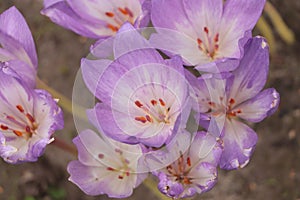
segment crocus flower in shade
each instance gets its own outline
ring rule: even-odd
[[[12,69],[20,76],[21,76],[23,81],[27,83],[32,89],[35,85],[35,81],[37,72],[37,56],[35,47],[33,39],[31,33],[27,24],[25,20],[19,11],[15,7],[11,7],[0,15],[0,45],[1,43],[0,52],[0,62],[7,62]]]
[[[182,56],[186,65],[191,65],[193,66],[205,64],[219,59],[230,58],[239,58],[242,54],[240,48],[251,36],[251,32],[259,17],[265,4],[265,0],[226,0],[228,1],[219,0],[152,0],[152,6],[151,19],[154,26],[157,30],[158,34],[153,34],[150,40],[154,46],[167,52],[172,55],[177,54]],[[232,70],[234,66],[228,67],[224,69],[222,67],[220,71]],[[209,68],[204,71],[210,71]]]
[[[217,177],[217,167],[222,151],[222,145],[220,140],[218,140],[213,136],[205,132],[198,132],[195,137],[189,149],[185,152],[178,152],[181,154],[177,161],[169,165],[164,168],[152,173],[159,178],[158,189],[164,194],[175,199],[180,198],[191,197],[197,193],[199,194],[205,192],[209,190],[215,185]]]
[[[231,76],[225,76],[206,78],[203,77],[198,79],[198,87],[197,96],[200,107],[200,111],[203,112],[201,119],[212,124],[208,128],[217,132],[224,142],[224,150],[220,162],[220,167],[224,169],[234,169],[244,167],[249,161],[251,155],[257,142],[257,134],[249,127],[240,121],[240,119],[251,122],[259,122],[274,113],[278,106],[279,102],[279,94],[272,88],[262,90],[266,82],[268,72],[269,58],[269,49],[265,40],[261,37],[257,37],[252,39],[245,45],[244,54],[240,62],[240,66],[234,71]]]
[[[146,178],[147,174],[142,173],[138,173],[138,160],[142,154],[140,145],[131,145],[120,143],[110,140],[104,139],[91,130],[85,130],[78,135],[73,141],[78,150],[78,159],[69,163],[68,167],[68,171],[71,175],[69,180],[75,184],[88,195],[95,195],[106,194],[110,197],[115,198],[124,198],[130,196],[135,188]]]
[[[13,76],[13,72],[3,64],[1,64],[0,77],[0,138],[0,155],[7,163],[17,163],[30,161],[36,161],[38,157],[42,154],[46,145],[53,141],[52,135],[54,131],[63,128],[63,118],[61,110],[57,105],[55,100],[44,90],[34,90],[29,88],[23,82],[16,78],[17,75]]]
[[[41,13],[49,17],[54,22],[83,36],[98,39],[114,35],[125,22],[129,22],[136,27],[144,27],[148,25],[150,18],[150,6],[149,0],[121,0],[123,1],[115,0],[88,0],[84,1],[80,0],[44,0],[44,8]]]

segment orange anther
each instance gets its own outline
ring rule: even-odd
[[[105,15],[109,17],[114,17],[114,13],[110,12],[106,12]]]
[[[104,158],[104,154],[100,154],[102,153],[98,154],[98,158],[103,159]]]
[[[145,123],[147,122],[147,119],[145,117],[141,116],[139,117],[135,117],[135,120],[140,122]]]
[[[17,105],[16,107],[19,111],[23,113],[24,112],[24,108],[20,105]]]
[[[232,97],[229,101],[230,104],[234,104],[235,102],[235,101]]]
[[[117,32],[118,30],[119,29],[115,26],[111,24],[107,24],[107,27],[113,31],[113,32]]]
[[[191,166],[191,161],[189,156],[187,159],[187,165],[190,166]]]
[[[121,13],[125,15],[129,14],[127,10],[129,9],[124,8],[126,9],[120,8],[117,9],[121,12]]]
[[[154,107],[157,103],[157,101],[153,99],[152,101],[151,99],[151,103]]]
[[[197,42],[199,46],[203,43],[201,39],[197,38]]]
[[[126,7],[125,9],[130,17],[133,17],[133,15],[132,11],[128,8]]]
[[[153,122],[153,119],[148,115],[146,115],[146,118],[148,122]]]
[[[219,41],[219,34],[218,32],[215,36],[214,41],[217,42]]]
[[[137,101],[139,100],[135,101],[136,106],[141,107],[144,105],[139,101]]]
[[[22,132],[15,130],[13,132],[15,135],[19,136],[19,137],[23,135]]]
[[[2,125],[0,126],[2,130],[8,130],[8,127],[4,125]]]
[[[27,133],[31,133],[31,130],[29,126],[27,126],[26,125],[25,130]]]
[[[159,101],[161,105],[161,106],[165,106],[165,102],[161,99],[159,99]]]
[[[31,114],[27,113],[26,116],[31,123],[34,123],[35,121],[35,120]]]
[[[209,32],[209,31],[207,27],[204,27],[204,31],[207,35]]]
[[[115,169],[111,167],[107,167],[107,170],[112,171],[116,170]]]

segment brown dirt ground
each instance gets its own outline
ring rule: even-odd
[[[300,200],[300,89],[300,28],[299,24],[300,16],[300,1],[290,0],[272,0],[272,1],[296,36],[296,43],[291,46],[286,45],[275,32],[277,51],[271,57],[270,72],[268,86],[276,88],[281,95],[281,104],[277,113],[259,124],[253,125],[259,136],[257,147],[250,163],[243,169],[228,172],[220,170],[219,181],[213,190],[194,199],[213,200],[254,200]],[[92,42],[54,24],[38,13],[42,7],[41,0],[1,0],[0,5],[0,13],[14,4],[20,10],[27,20],[32,32],[36,43],[39,59],[39,77],[53,87],[67,96],[71,97],[74,78],[79,67],[80,58],[87,55],[89,46]],[[105,196],[91,197],[87,196],[74,185],[67,180],[68,176],[66,169],[67,163],[74,158],[67,153],[50,145],[46,150],[45,154],[38,162],[19,165],[8,165],[0,159],[0,200],[7,200],[41,200],[60,200],[64,199],[73,200],[109,199]],[[70,114],[65,113],[66,128],[62,131],[58,131],[55,135],[70,143],[72,138],[77,134]],[[129,199],[155,199],[154,195],[143,186],[140,186]]]

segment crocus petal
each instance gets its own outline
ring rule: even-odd
[[[214,62],[211,62],[203,64],[198,65],[194,68],[196,69],[200,72],[219,73],[226,72],[235,70],[239,65],[239,61],[238,59],[230,58],[227,58],[223,59],[219,59]],[[198,63],[200,62],[199,60]]]
[[[240,66],[233,72],[234,78],[229,96],[234,99],[237,104],[242,102],[253,97],[259,93],[264,86],[266,82],[268,72],[269,60],[269,50],[268,46],[266,42],[263,38],[259,37],[254,38],[249,40],[245,47],[244,57],[240,60]]]
[[[69,179],[69,180],[75,184],[83,191],[87,194],[90,195],[97,195],[104,194],[104,191],[101,191],[102,182],[98,181],[97,177],[102,175],[103,177],[107,176],[107,172],[99,167],[87,166],[78,161],[73,161],[68,164],[68,168],[67,169],[68,171],[71,175]],[[107,177],[110,178],[112,177]]]
[[[15,7],[11,7],[11,8],[4,12],[0,15],[0,30],[18,42],[26,52],[30,59],[28,64],[31,64],[34,69],[38,68],[37,67],[37,56],[34,42],[29,28],[25,20],[22,15]],[[1,41],[1,45],[5,47],[5,41]],[[23,60],[26,61],[28,60]]]
[[[261,121],[266,117],[272,114],[278,107],[280,99],[278,92],[275,89],[271,88],[265,90],[261,92],[253,98],[237,106],[235,110],[241,109],[242,113],[238,114],[238,116],[248,121],[257,123]]]
[[[89,21],[97,23],[100,20],[104,20],[108,17],[104,14],[108,12],[112,12],[115,10],[119,8],[123,8],[127,7],[131,11],[133,16],[138,16],[141,12],[141,8],[139,0],[120,1],[116,0],[105,1],[101,0],[91,1],[93,0],[88,0],[84,2],[80,0],[66,0],[70,6],[77,14],[81,16],[81,18],[87,19]]]
[[[119,79],[126,73],[124,72],[131,70],[131,69],[144,64],[151,63],[163,63],[163,59],[162,58],[158,52],[152,49],[146,49],[142,50],[138,50],[130,52],[127,54],[120,57],[108,67],[106,69],[103,73],[100,79],[96,92],[96,96],[98,96],[101,101],[106,102],[110,102],[110,100],[116,84],[117,84]]]
[[[230,170],[240,168],[242,168],[248,164],[251,155],[257,142],[257,134],[253,130],[243,123],[236,120],[226,120],[224,132],[224,136],[222,139],[224,142],[224,151],[221,157],[220,163],[220,167],[223,169]]]
[[[82,59],[81,62],[81,67],[83,79],[86,85],[92,94],[99,98],[100,97],[96,96],[96,89],[99,82],[99,80],[104,70],[110,65],[112,61],[110,60],[105,59],[97,60]]]
[[[165,173],[160,172],[157,176],[158,176],[159,180],[158,187],[159,191],[166,195],[170,197],[178,197],[184,190],[184,188],[182,184],[177,182],[171,181],[167,176]],[[169,189],[166,189],[167,188]]]
[[[245,36],[245,32],[253,29],[253,28],[261,14],[266,0],[258,1],[253,1],[243,0],[239,1],[235,0],[227,0],[224,5],[224,11],[221,24],[220,25],[220,38],[223,38],[220,41],[220,51],[225,52],[227,51],[229,55],[234,55],[237,59],[241,55],[238,50],[239,48],[239,40]],[[249,38],[252,36],[250,35],[247,37]]]
[[[104,149],[100,151],[105,156],[102,151],[107,151],[106,148],[104,147],[108,146],[100,139],[100,137],[95,134],[91,131],[90,130],[86,130],[86,131],[81,132],[81,134],[77,137],[73,139],[73,143],[75,144],[78,151],[78,159],[82,164],[90,166],[97,166],[105,164],[98,158],[98,154],[100,153],[98,145],[101,146],[103,145]],[[108,153],[107,152],[104,154],[108,155]]]
[[[78,14],[81,18],[85,19],[94,23],[99,23],[100,18],[104,19],[105,17],[105,12],[108,12],[113,10],[114,8],[112,1],[107,1],[95,0],[97,1],[88,0],[84,2],[79,0],[65,0],[74,12]]]
[[[171,1],[165,0],[152,0],[152,6],[151,19],[153,24],[155,28],[158,33],[151,35],[150,42],[154,47],[161,50],[169,56],[178,54],[181,55],[186,65],[194,65],[198,64],[202,60],[207,59],[202,52],[198,50],[197,43],[197,34],[187,16],[183,6],[182,0],[175,0]]]
[[[140,2],[142,6],[142,13],[136,20],[134,24],[134,27],[138,27],[142,28],[143,27],[147,27],[151,19],[151,11],[152,7],[151,0],[140,0]]]
[[[197,35],[201,37],[199,38],[204,38],[205,36],[205,32],[203,31],[204,27],[209,27],[210,34],[214,35],[218,30],[219,27],[218,27],[221,20],[223,9],[223,1],[221,0],[200,0],[202,1],[196,0],[183,0],[183,5],[185,9],[186,14],[194,29],[195,30],[197,30]]]
[[[158,176],[159,170],[160,170],[171,164],[177,160],[181,155],[183,152],[187,152],[190,146],[191,146],[191,142],[193,141],[194,135],[183,129],[181,129],[174,134],[172,139],[167,143],[165,147],[160,149],[156,149],[152,151],[148,149],[144,152],[144,161],[148,171],[152,171],[155,176]]]
[[[48,136],[49,134],[53,134],[55,130],[58,130],[63,129],[64,125],[63,113],[60,107],[58,107],[57,102],[47,91],[38,89],[33,90],[37,96],[38,100],[39,101],[35,101],[35,106],[34,115],[37,116],[42,119],[47,119],[49,120],[44,120],[39,123],[40,127],[39,125],[38,131],[40,131],[42,136]]]
[[[221,141],[211,134],[203,131],[199,131],[196,135],[191,146],[189,154],[191,158],[191,160],[201,160],[201,162],[205,162],[209,163],[214,166],[217,166],[219,162],[222,151],[222,145]]]
[[[117,125],[112,112],[113,112],[110,107],[102,103],[100,103],[95,106],[94,110],[91,110],[87,112],[88,118],[90,115],[93,120],[96,112],[97,120],[98,121],[94,121],[91,123],[98,125],[95,127],[98,127],[100,132],[102,132],[111,138],[120,141],[133,144],[138,143],[137,139],[135,137],[128,135],[124,134],[124,131]],[[124,115],[124,117],[128,117],[125,114]],[[105,116],[106,117],[101,117],[101,116]]]
[[[210,96],[205,80],[201,78],[198,78],[188,71],[186,69],[185,76],[187,80],[191,86],[193,91],[192,96],[196,102],[195,106],[194,104],[193,106],[195,110],[199,110],[200,113],[204,113],[208,111],[209,109],[209,105],[205,102],[207,98],[210,98]]]
[[[188,19],[183,6],[182,0],[171,0],[173,1],[165,0],[152,0],[152,6],[151,19],[154,26],[155,27],[160,28],[164,28],[173,30],[181,32],[186,35],[192,38],[197,38],[196,32],[194,31],[193,27]]]
[[[22,78],[22,81],[28,84],[29,87],[34,88],[36,84],[36,80],[37,70],[31,67],[31,66],[24,62],[19,60],[11,60],[7,62],[6,61],[7,67],[9,67],[16,72],[19,77]]]
[[[225,21],[228,20],[228,21],[232,20],[234,22],[231,24],[226,23],[228,26],[233,25],[238,26],[241,31],[244,32],[252,29],[255,25],[262,12],[263,9],[266,1],[264,0],[259,1],[237,0],[229,0],[225,2],[224,9],[223,17],[224,21],[223,20],[223,25],[225,28]]]
[[[113,60],[114,58],[114,49],[113,49],[115,37],[111,37],[104,39],[100,39],[95,42],[95,43],[91,45],[90,50],[92,57],[95,57],[99,59],[108,59]]]
[[[150,44],[131,24],[127,22],[128,23],[123,24],[119,30],[117,35],[115,36],[114,45],[113,50],[114,48],[114,57],[115,59],[121,57],[122,55],[132,51],[137,50],[149,48],[151,48]]]
[[[188,190],[185,191],[181,196],[182,198],[187,197],[193,196],[196,191],[199,194],[206,192],[212,189],[215,184],[216,184],[217,178],[217,171],[216,166],[213,165],[213,164],[205,162],[202,162],[193,168],[192,169],[190,173],[190,176],[193,177],[193,184],[197,185],[197,187],[192,187],[196,190],[191,192]]]
[[[23,81],[28,84],[31,88],[34,88],[35,86],[37,70],[36,67],[38,66],[33,66],[28,55],[24,49],[19,42],[8,35],[0,31],[0,43],[3,47],[5,49],[1,49],[0,53],[1,61],[5,63],[6,67],[13,69],[19,77],[22,77]]]
[[[41,12],[42,14],[47,16],[53,21],[56,23],[81,35],[92,38],[99,38],[99,33],[100,35],[104,35],[106,36],[111,34],[109,30],[108,29],[103,27],[103,23],[94,24],[82,18],[75,13],[69,6],[65,1],[58,1],[57,3],[53,4],[52,3],[49,7],[45,7]]]
[[[85,130],[78,135],[74,140],[79,152],[79,160],[70,162],[68,166],[68,171],[71,175],[69,179],[84,191],[86,194],[91,195],[107,194],[109,197],[120,198],[128,197],[132,194],[133,188],[137,187],[146,176],[143,174],[137,172],[137,168],[138,160],[141,155],[141,149],[139,145],[129,145],[118,143],[114,141],[109,141],[101,137],[91,130]]]
[[[159,32],[151,35],[149,42],[150,42],[152,46],[163,51],[165,53],[170,56],[178,54],[181,55],[185,63],[185,65],[193,66],[200,63],[201,63],[204,59],[206,63],[208,60],[207,56],[202,53],[202,51],[199,51],[197,44],[196,39],[193,38],[179,31],[168,29],[157,28],[155,29]]]

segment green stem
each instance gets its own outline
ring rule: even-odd
[[[87,121],[86,113],[86,109],[80,106],[75,104],[70,100],[62,94],[57,91],[49,86],[41,80],[38,77],[37,79],[37,87],[43,89],[47,90],[53,97],[59,99],[58,104],[66,111],[86,121]]]
[[[77,157],[77,150],[74,145],[67,144],[66,142],[56,137],[54,137],[54,141],[51,144],[65,151],[70,153],[76,157]]]
[[[282,39],[288,44],[293,44],[295,41],[295,36],[292,30],[290,29],[289,28],[283,20],[279,13],[278,12],[272,4],[268,1],[267,1],[264,9],[265,11],[268,15],[274,27]]]

